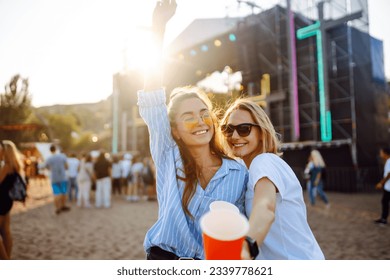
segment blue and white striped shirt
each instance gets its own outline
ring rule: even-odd
[[[202,234],[199,223],[200,218],[208,211],[210,203],[217,200],[223,200],[234,204],[244,213],[244,203],[248,174],[246,167],[234,160],[224,159],[221,166],[204,190],[198,183],[196,191],[189,204],[188,208],[194,218],[192,219],[185,214],[181,203],[185,182],[177,179],[176,175],[184,177],[182,161],[178,147],[171,134],[171,129],[168,118],[166,103],[165,91],[161,89],[151,92],[138,91],[138,103],[141,115],[149,128],[151,154],[156,166],[156,182],[159,208],[158,219],[145,236],[144,245],[146,252],[153,246],[158,246],[164,250],[172,252],[180,257],[191,257],[204,259]]]

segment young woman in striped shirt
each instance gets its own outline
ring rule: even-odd
[[[159,74],[153,78],[146,78],[144,90],[138,92],[138,103],[141,116],[145,121],[149,129],[151,154],[156,167],[157,178],[156,179],[157,195],[159,206],[159,213],[157,221],[146,234],[144,245],[147,255],[147,259],[204,259],[202,240],[202,235],[199,223],[200,218],[208,211],[210,203],[216,200],[223,200],[234,204],[244,213],[244,198],[248,176],[245,166],[226,156],[221,145],[219,136],[215,133],[218,127],[217,119],[208,96],[196,88],[191,87],[181,88],[172,92],[167,107],[165,92],[161,87],[161,80]],[[156,36],[156,42],[161,48],[165,25],[175,12],[176,6],[176,1],[162,1],[157,4],[153,16],[153,30]]]

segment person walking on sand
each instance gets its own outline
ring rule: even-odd
[[[143,160],[142,180],[143,182],[145,193],[146,191],[147,200],[156,200],[155,176],[155,168],[152,159],[149,157],[145,157]]]
[[[112,189],[111,180],[111,163],[106,157],[106,153],[102,150],[99,155],[94,165],[94,175],[96,179],[95,203],[95,207],[98,208],[104,207],[105,208],[111,208],[111,187]]]
[[[245,203],[246,213],[249,220],[250,228],[241,255],[243,259],[265,259],[269,260],[278,259],[324,259],[324,255],[311,230],[307,221],[306,208],[303,197],[302,188],[300,182],[291,168],[280,156],[279,150],[280,144],[273,125],[264,111],[258,104],[248,99],[238,99],[228,108],[221,122],[221,130],[225,137],[227,147],[234,156],[242,158],[249,170],[249,180]]]
[[[205,93],[195,87],[187,87],[174,90],[171,94],[168,106],[166,104],[166,97],[161,81],[161,72],[146,74],[144,90],[138,91],[138,104],[141,116],[147,124],[150,137],[150,147],[151,155],[156,167],[157,194],[159,213],[156,223],[146,233],[144,245],[148,260],[164,259],[168,260],[187,259],[205,259],[201,230],[199,220],[209,209],[211,202],[218,200],[224,200],[236,205],[243,213],[244,209],[244,197],[248,175],[245,166],[226,156],[221,145],[219,136],[215,132],[218,127],[217,117],[213,110],[211,102]],[[161,50],[166,24],[176,11],[176,1],[158,1],[154,10],[152,28],[156,46]]]
[[[122,166],[120,162],[119,157],[118,155],[113,155],[112,160],[111,177],[112,191],[112,195],[115,195],[116,193],[119,195],[123,194],[122,193]]]
[[[310,152],[309,161],[307,167],[309,175],[309,185],[310,183],[309,192],[309,197],[311,205],[314,206],[316,202],[316,193],[318,194],[325,204],[328,209],[330,206],[329,201],[324,191],[324,177],[326,165],[319,151],[314,149]]]
[[[50,177],[52,189],[54,196],[55,214],[59,214],[62,212],[71,210],[69,209],[71,208],[66,206],[67,184],[68,182],[66,173],[67,167],[67,160],[66,156],[62,153],[58,153],[55,145],[54,144],[50,146],[51,156],[45,161],[44,167],[48,168],[50,172]]]
[[[80,207],[90,208],[91,207],[90,200],[90,193],[92,185],[94,173],[93,168],[92,156],[88,153],[87,155],[84,154],[81,159],[80,164],[77,180],[78,186],[79,188],[77,200],[77,206]]]
[[[383,189],[383,193],[381,201],[382,208],[381,217],[373,222],[377,224],[382,225],[386,225],[387,223],[387,219],[389,214],[390,192],[390,147],[382,147],[379,152],[380,156],[385,162],[383,175],[383,179],[375,185],[377,190]]]
[[[77,178],[79,170],[80,162],[75,153],[71,153],[67,160],[68,170],[67,168],[68,182],[68,201],[71,202],[74,200],[77,201],[78,194],[79,188],[77,181]]]
[[[24,167],[19,153],[14,143],[8,140],[2,140],[0,143],[0,259],[11,259],[12,248],[13,246],[13,241],[10,226],[10,212],[13,206],[13,202],[8,193],[15,179],[15,172],[19,173],[24,178]]]
[[[133,159],[134,160],[131,166],[131,171],[130,169],[131,176],[131,180],[129,183],[128,193],[127,200],[131,202],[136,202],[140,200],[143,195],[143,186],[142,179],[141,174],[142,176],[143,163],[142,163],[140,155],[135,155]]]
[[[122,174],[121,173],[122,180],[121,185],[122,191],[120,191],[126,195],[127,194],[128,186],[131,180],[130,179],[130,173],[132,162],[131,163],[132,158],[131,154],[127,153],[122,156],[122,160],[120,161]]]

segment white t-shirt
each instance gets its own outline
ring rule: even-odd
[[[143,168],[143,163],[141,162],[137,162],[135,163],[131,166],[131,170],[132,174],[140,174],[142,172]]]
[[[122,174],[121,173],[122,178],[127,178],[131,169],[131,161],[127,159],[124,159],[120,161]]]
[[[91,177],[93,173],[93,163],[91,162],[85,162],[85,160],[84,159],[80,161],[80,169],[77,178],[78,182],[92,182],[92,178]]]
[[[254,186],[260,178],[267,177],[276,186],[279,191],[276,195],[275,219],[263,243],[259,248],[260,252],[257,259],[273,260],[296,259],[300,260],[311,259],[324,259],[324,256],[307,222],[306,207],[303,198],[302,188],[299,181],[293,171],[287,163],[277,155],[270,153],[264,153],[255,157],[250,166],[249,171],[249,179],[245,202],[246,206],[246,213],[249,218],[251,213],[254,194]]]
[[[390,157],[386,162],[384,168],[384,176],[382,177],[386,177],[387,175],[390,171]],[[390,178],[384,185],[384,190],[388,191],[389,193],[390,191]]]
[[[67,162],[68,166],[67,173],[68,177],[72,178],[76,178],[78,174],[79,162],[79,160],[77,158],[71,157],[67,159]]]
[[[143,167],[143,163],[141,162],[137,162],[133,164],[132,163],[131,169],[132,179],[132,183],[135,184],[140,182],[139,180],[142,173]]]
[[[111,176],[113,178],[117,179],[122,177],[122,167],[120,163],[121,162],[115,162],[117,163],[112,163]]]

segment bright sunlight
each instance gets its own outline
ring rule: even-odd
[[[132,30],[130,38],[136,38],[136,40],[127,40],[125,48],[125,68],[132,69],[140,70],[144,72],[148,71],[159,62],[160,58],[160,54],[159,50],[152,42],[151,34],[149,28],[141,28],[139,27]]]

